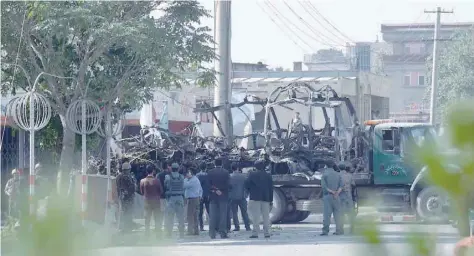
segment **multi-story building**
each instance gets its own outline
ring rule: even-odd
[[[314,71],[335,70],[351,70],[350,62],[346,56],[344,56],[343,52],[339,50],[333,49],[321,49],[317,53],[309,54],[305,54],[303,59],[304,64],[307,68],[308,71]]]
[[[382,53],[382,66],[384,71],[392,81],[390,108],[391,115],[395,118],[405,119],[414,118],[419,119],[420,116],[426,119],[429,114],[429,101],[426,100],[427,92],[427,77],[429,77],[427,60],[432,55],[434,32],[434,24],[381,24],[381,31],[383,40],[391,45],[392,50],[387,53]],[[458,32],[468,30],[474,28],[474,23],[457,23],[447,24],[441,24],[439,37],[441,41],[440,47],[443,48],[443,42],[447,42]]]

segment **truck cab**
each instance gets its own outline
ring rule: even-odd
[[[412,152],[425,143],[436,139],[436,131],[430,124],[416,123],[399,123],[392,120],[369,120],[364,123],[363,132],[364,143],[362,147],[365,155],[363,164],[354,175],[358,185],[359,205],[370,204],[380,211],[389,212],[413,212],[425,219],[440,215],[442,208],[439,198],[441,194],[435,188],[421,183],[417,185],[416,189],[412,189],[413,182],[423,168],[423,164],[415,159]]]
[[[372,145],[370,146],[372,163],[371,169],[373,173],[373,181],[374,185],[386,185],[411,184],[414,179],[422,167],[416,160],[411,157],[411,153],[417,145],[419,147],[425,143],[425,140],[431,140],[435,138],[434,128],[427,124],[403,123],[386,122],[375,125],[368,126],[366,130],[371,138]]]

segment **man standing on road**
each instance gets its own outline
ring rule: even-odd
[[[340,174],[335,171],[336,165],[332,165],[334,166],[331,168],[326,167],[323,172],[321,179],[321,184],[323,196],[323,204],[324,208],[323,215],[323,227],[322,231],[321,236],[328,236],[331,219],[331,215],[333,215],[336,223],[336,230],[335,235],[339,235],[343,234],[343,228],[341,225],[340,198],[339,194],[341,193],[343,186],[342,178]]]
[[[184,179],[183,175],[179,174],[179,166],[176,162],[171,165],[171,172],[165,178],[165,194],[167,202],[166,213],[166,236],[171,237],[173,229],[174,223],[174,218],[176,214],[178,221],[178,227],[180,239],[184,237]]]
[[[239,172],[237,164],[232,164],[231,168],[233,172],[230,176],[230,184],[231,188],[230,192],[229,197],[231,201],[231,206],[233,223],[235,228],[234,231],[240,231],[240,226],[238,216],[238,211],[240,207],[240,209],[246,230],[248,231],[252,230],[250,228],[249,217],[247,211],[247,204],[246,195],[245,182],[247,175]]]
[[[198,220],[200,200],[202,197],[202,188],[198,178],[195,176],[197,171],[193,168],[189,168],[186,178],[184,182],[185,196],[187,203],[187,209],[188,235],[199,235],[199,231]]]
[[[209,197],[210,189],[209,182],[207,174],[207,164],[203,161],[199,166],[200,172],[196,175],[200,182],[202,190],[202,196],[200,201],[199,210],[199,219],[200,231],[205,231],[204,228],[204,224],[203,220],[204,208],[209,216]]]
[[[147,176],[140,181],[140,191],[144,198],[145,225],[146,236],[148,236],[150,228],[150,224],[152,216],[154,217],[154,221],[156,234],[157,236],[161,230],[162,216],[160,208],[160,198],[163,193],[163,189],[161,185],[159,180],[154,177],[155,168],[151,165],[146,167]]]
[[[271,175],[265,171],[265,162],[261,160],[257,160],[254,165],[255,170],[251,172],[245,182],[245,187],[249,192],[249,208],[252,218],[253,229],[250,238],[257,238],[260,231],[260,216],[263,220],[263,229],[265,238],[270,238],[270,220],[269,215],[273,199],[273,183]]]
[[[116,180],[116,185],[120,204],[121,208],[121,218],[120,225],[123,232],[130,231],[133,229],[133,205],[136,188],[136,182],[134,178],[131,173],[131,167],[130,163],[126,162],[122,164],[121,173],[117,175]]]
[[[212,240],[216,238],[216,228],[220,234],[221,238],[228,238],[227,231],[227,213],[229,186],[230,176],[229,172],[222,167],[223,161],[219,158],[215,160],[215,168],[209,171],[208,176],[210,188],[210,221],[209,234]]]
[[[165,177],[169,174],[171,173],[171,165],[168,161],[163,164],[163,169],[157,176],[157,178],[160,182],[162,189],[163,187],[163,192],[160,197],[160,204],[161,216],[163,216],[161,219],[161,223],[158,224],[161,230],[164,225],[166,213],[166,205],[165,186]]]
[[[353,197],[352,195],[353,187],[355,187],[355,182],[352,174],[349,169],[351,169],[349,165],[345,163],[339,163],[340,174],[342,179],[343,185],[342,190],[340,194],[341,206],[342,210],[341,215],[341,223],[342,229],[344,226],[345,215],[347,215],[349,220],[350,228],[350,233],[352,234],[354,230],[354,223],[355,215]]]

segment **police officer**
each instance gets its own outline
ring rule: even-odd
[[[172,233],[174,222],[175,214],[178,220],[178,227],[180,239],[184,237],[184,176],[179,173],[180,166],[176,163],[171,164],[171,173],[165,176],[165,194],[167,202],[166,213],[166,235],[170,238]]]
[[[355,182],[352,175],[350,166],[344,162],[339,164],[340,174],[343,182],[343,186],[342,190],[340,194],[341,206],[341,218],[342,226],[344,226],[345,215],[347,214],[350,225],[350,233],[353,233],[353,228],[355,216],[355,212],[352,191],[355,186]]]
[[[324,208],[323,215],[323,227],[322,231],[321,236],[327,236],[329,232],[329,228],[331,219],[331,215],[333,215],[336,223],[336,230],[335,235],[339,235],[343,234],[343,227],[341,222],[340,203],[340,193],[342,192],[343,184],[341,175],[336,171],[337,167],[334,163],[334,165],[330,164],[331,167],[327,167],[323,170],[323,174],[321,178],[321,183],[323,198],[323,204]]]
[[[133,229],[133,205],[136,188],[136,181],[134,177],[131,173],[131,167],[130,163],[126,162],[122,164],[122,170],[120,174],[116,178],[116,186],[120,202],[121,212],[121,216],[120,227],[123,232],[130,231]]]

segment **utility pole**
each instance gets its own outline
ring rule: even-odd
[[[436,103],[438,84],[438,64],[437,66],[438,58],[438,45],[440,38],[439,39],[441,16],[442,13],[453,13],[453,11],[446,11],[441,9],[441,7],[437,7],[436,11],[423,11],[426,13],[436,13],[436,21],[434,29],[433,55],[432,74],[431,84],[430,111],[430,125],[436,125]]]
[[[215,40],[217,41],[216,54],[218,58],[215,63],[215,69],[218,74],[217,79],[217,86],[215,86],[214,95],[214,106],[225,105],[225,108],[216,112],[216,116],[222,125],[223,130],[225,134],[221,134],[217,126],[217,122],[214,122],[213,132],[214,136],[225,136],[229,145],[233,145],[233,133],[232,128],[233,128],[230,105],[231,93],[231,0],[222,0],[224,1],[215,0]]]

